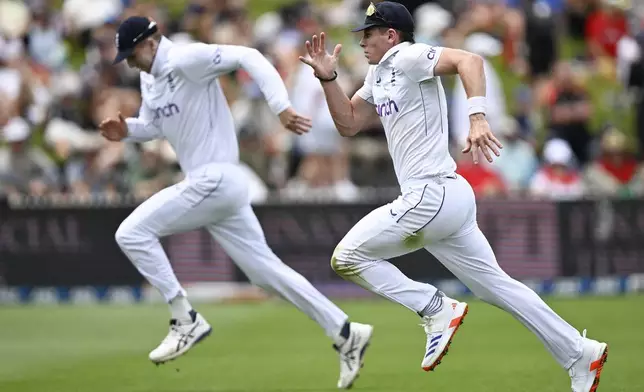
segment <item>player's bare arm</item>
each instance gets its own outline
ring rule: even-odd
[[[323,32],[318,36],[314,35],[311,41],[307,41],[305,45],[308,52],[308,57],[300,57],[300,61],[312,67],[316,75],[322,84],[326,98],[327,103],[338,132],[343,136],[353,136],[359,132],[364,126],[370,116],[375,116],[376,112],[371,104],[356,94],[350,100],[337,81],[337,64],[341,50],[341,44],[336,45],[332,54],[328,53],[325,48],[325,33]]]
[[[475,54],[461,50],[444,48],[435,68],[434,72],[436,76],[458,74],[462,81],[470,104],[470,132],[463,153],[472,153],[474,163],[478,163],[478,150],[480,150],[489,162],[493,160],[490,150],[494,155],[499,156],[502,145],[493,134],[486,119],[484,110],[486,91],[486,85],[483,58]]]

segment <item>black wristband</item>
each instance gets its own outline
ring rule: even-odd
[[[322,82],[330,82],[336,80],[338,75],[336,71],[334,71],[334,73],[333,77],[327,79],[321,78],[317,75],[314,75]]]

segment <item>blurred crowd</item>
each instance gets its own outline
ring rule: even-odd
[[[370,1],[358,0],[278,2],[280,6],[270,7],[271,1],[233,0],[136,1],[124,0],[64,0],[57,7],[47,0],[0,0],[0,192],[4,194],[51,195],[75,197],[130,194],[143,198],[182,179],[172,148],[163,140],[139,144],[105,142],[95,130],[102,119],[120,112],[125,116],[136,116],[140,105],[139,74],[125,65],[113,66],[115,32],[120,20],[134,14],[152,17],[166,36],[177,43],[200,42],[253,46],[262,52],[281,73],[296,109],[312,118],[315,126],[306,136],[295,136],[284,130],[265,104],[260,90],[243,70],[221,77],[221,84],[233,112],[240,141],[241,155],[254,191],[255,202],[274,192],[285,198],[306,198],[317,195],[344,201],[358,201],[363,189],[397,186],[384,135],[378,121],[353,139],[338,136],[326,106],[323,91],[309,68],[298,61],[306,39],[322,30],[331,34],[330,45],[344,44],[339,81],[350,96],[361,86],[368,67],[358,44],[359,36],[347,33],[348,27],[360,22]],[[467,98],[458,77],[444,80],[448,92],[451,146],[461,174],[468,179],[480,198],[535,198],[565,200],[589,197],[640,197],[644,195],[644,89],[644,0],[403,0],[416,19],[416,41],[474,51],[485,59],[489,123],[504,145],[502,156],[493,163],[472,164],[471,156],[460,153],[468,133]],[[273,10],[263,13],[253,12],[256,6]]]

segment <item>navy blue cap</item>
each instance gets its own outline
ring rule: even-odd
[[[155,22],[145,17],[137,16],[133,16],[122,22],[118,29],[115,40],[116,46],[118,53],[112,64],[116,64],[131,56],[134,50],[135,46],[157,32],[158,28]]]
[[[374,27],[387,27],[409,33],[413,33],[415,29],[414,20],[408,9],[402,4],[389,1],[384,1],[374,5],[372,2],[366,10],[366,16],[364,24],[356,28],[352,29],[352,32],[357,32]]]

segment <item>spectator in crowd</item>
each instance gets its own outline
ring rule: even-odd
[[[634,115],[634,125],[640,157],[644,157],[644,58],[642,55],[644,52],[644,31],[640,25],[644,15],[644,3],[634,15],[635,23],[632,34],[626,35],[618,42],[617,49],[617,76],[619,81],[633,99]]]
[[[7,146],[0,150],[0,184],[3,193],[8,195],[17,194],[37,196],[43,196],[58,188],[58,173],[54,163],[41,148],[28,145],[32,130],[30,126],[22,117],[14,117],[7,122],[2,131]]]
[[[586,40],[588,45],[589,53],[594,60],[599,60],[616,59],[617,44],[622,37],[628,33],[628,26],[625,11],[628,5],[628,0],[600,0],[600,6],[588,18],[586,22]]]
[[[37,1],[31,8],[31,21],[28,33],[26,34],[27,50],[31,59],[37,64],[50,70],[55,71],[61,70],[66,65],[67,55],[67,50],[63,41],[63,27],[58,19],[53,12],[50,5],[42,1]]]
[[[417,7],[413,13],[415,22],[415,38],[416,42],[423,43],[430,45],[447,46],[443,36],[454,21],[450,12],[445,9],[438,4],[428,2]]]
[[[535,101],[537,101],[534,90],[524,84],[514,89],[512,97],[515,104],[513,114],[519,125],[519,134],[520,138],[530,143],[531,145],[536,146],[535,111]]]
[[[561,200],[576,200],[582,198],[585,192],[581,176],[578,170],[573,164],[574,160],[573,152],[568,143],[562,139],[551,139],[545,143],[543,153],[543,166],[537,171],[530,184],[529,191],[530,195],[534,198],[540,199]]]
[[[612,128],[602,135],[600,146],[601,150],[600,155],[596,160],[588,165],[584,172],[584,179],[589,195],[596,198],[629,198],[643,195],[644,187],[644,174],[641,163],[636,160],[628,144],[626,136],[619,130]]]
[[[141,153],[129,161],[126,175],[129,188],[138,197],[147,198],[174,183],[180,181],[180,171],[176,163],[176,156],[170,145],[165,140],[154,140],[141,144]]]
[[[525,37],[526,49],[528,79],[536,90],[540,90],[550,74],[555,63],[558,59],[558,44],[559,38],[558,34],[557,17],[562,8],[561,4],[562,0],[515,0],[519,5],[525,16],[526,22],[526,30]]]
[[[527,188],[538,166],[538,160],[533,147],[530,143],[521,138],[519,122],[511,116],[505,116],[497,129],[497,133],[504,148],[501,156],[496,158],[493,166],[500,174],[507,186],[509,194],[515,196],[522,196],[523,190]]]
[[[549,113],[549,124],[553,137],[565,140],[572,149],[576,160],[582,165],[589,161],[589,148],[591,140],[590,121],[592,114],[591,103],[587,92],[575,78],[571,62],[561,61],[555,66],[553,78],[548,88],[547,101]]]
[[[458,20],[455,27],[461,37],[468,37],[471,33],[479,31],[491,33],[499,31],[503,38],[504,48],[504,58],[507,64],[520,69],[524,67],[523,60],[520,54],[520,47],[523,45],[525,37],[525,16],[515,7],[509,6],[507,0],[469,0],[465,3],[467,7]]]
[[[499,173],[494,170],[493,166],[484,159],[481,159],[478,164],[474,164],[470,155],[463,154],[459,154],[457,162],[457,172],[470,183],[477,198],[485,199],[505,197],[507,194],[507,187]]]
[[[238,127],[241,155],[258,190],[256,201],[267,199],[267,188],[278,191],[302,182],[304,196],[319,190],[336,199],[355,200],[360,187],[384,187],[396,185],[384,135],[377,117],[352,141],[340,138],[318,109],[319,82],[301,69],[297,56],[302,48],[302,36],[309,37],[325,26],[343,45],[339,77],[349,96],[362,85],[367,66],[355,35],[338,33],[362,18],[371,0],[343,0],[329,5],[311,1],[289,1],[251,20],[252,6],[246,1],[187,0],[183,8],[172,2],[137,2],[126,0],[93,0],[90,13],[85,0],[63,0],[60,8],[45,0],[14,1],[0,0],[0,137],[7,145],[0,146],[5,163],[20,136],[15,124],[24,122],[34,137],[26,136],[24,149],[39,151],[33,166],[60,179],[60,186],[48,175],[34,174],[32,194],[57,191],[69,193],[133,192],[140,195],[173,181],[174,164],[155,148],[126,148],[119,144],[92,145],[89,141],[101,119],[118,113],[135,116],[141,102],[139,74],[123,65],[113,66],[115,29],[121,19],[134,14],[151,16],[165,35],[178,43],[195,41],[254,46],[272,60],[289,87],[295,104],[309,105],[319,127],[300,139],[283,132],[263,101],[259,88],[242,70],[219,79]],[[530,162],[535,162],[536,139],[564,139],[572,151],[572,167],[590,162],[591,124],[615,123],[630,137],[631,133],[621,114],[599,106],[622,99],[626,88],[634,92],[635,136],[644,157],[644,69],[641,1],[611,0],[414,0],[406,3],[416,20],[416,41],[467,49],[484,55],[488,90],[488,115],[493,131],[505,140],[505,148],[496,164],[475,167],[459,160],[459,168],[481,196],[530,195]],[[455,150],[468,128],[467,116],[462,116],[465,98],[459,78],[442,78],[449,93],[450,136]],[[590,164],[583,175],[592,195],[597,171],[632,166],[632,158],[616,158],[602,149],[601,157]],[[595,69],[612,78],[599,80],[601,87],[579,83],[579,76],[590,75]],[[11,190],[27,194],[30,186],[23,184]],[[627,187],[636,195],[637,174]],[[621,86],[613,86],[615,63]],[[1,133],[11,119],[8,141]],[[45,141],[49,158],[39,144]]]
[[[586,32],[586,24],[588,17],[593,11],[599,0],[565,0],[565,6],[564,19],[568,36],[578,41],[584,40]]]
[[[502,45],[499,41],[487,34],[479,33],[475,33],[466,38],[463,44],[463,49],[470,52],[478,54],[483,58],[486,83],[487,113],[486,116],[490,125],[491,129],[498,129],[507,115],[506,110],[506,99],[499,76],[487,58],[499,55],[502,51]],[[468,112],[468,99],[461,79],[457,76],[454,86],[449,114],[450,114],[449,130],[451,139],[459,145],[465,146],[466,141],[470,128],[470,122]]]
[[[30,87],[29,79],[25,66],[22,62],[24,58],[24,48],[22,42],[16,39],[3,38],[0,34],[0,98],[3,104],[3,110],[7,111],[10,117],[25,115],[32,101],[32,91]]]

